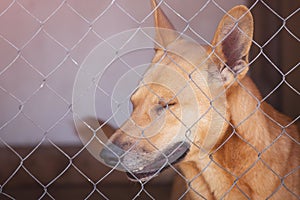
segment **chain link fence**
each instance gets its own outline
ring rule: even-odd
[[[237,127],[228,121],[233,130],[229,137],[211,154],[209,163],[191,180],[171,164],[168,170],[150,182],[129,183],[124,172],[120,172],[114,167],[107,167],[96,159],[86,150],[93,141],[87,141],[82,145],[73,122],[73,117],[77,115],[72,104],[73,87],[84,60],[95,46],[102,43],[112,47],[116,45],[110,37],[127,30],[153,26],[153,12],[148,1],[105,0],[101,1],[93,0],[83,2],[74,0],[35,1],[31,0],[3,0],[0,6],[0,108],[1,112],[0,119],[0,199],[166,199],[170,198],[179,199],[185,198],[188,192],[194,192],[199,199],[210,199],[193,187],[193,181],[213,165],[218,166],[226,176],[233,176],[234,182],[220,197],[226,199],[234,187],[246,199],[250,199],[247,188],[240,187],[239,180],[261,161],[268,172],[266,176],[276,177],[280,184],[266,197],[271,199],[281,192],[289,193],[292,199],[300,199],[300,194],[284,182],[299,172],[299,165],[285,174],[280,174],[267,163],[264,163],[264,153],[271,149],[284,138],[288,138],[296,146],[294,152],[299,152],[299,135],[290,134],[288,129],[298,123],[299,115],[299,67],[299,32],[297,26],[299,11],[299,4],[295,3],[290,7],[266,1],[243,1],[253,14],[260,27],[255,28],[261,35],[254,37],[250,59],[250,74],[263,92],[263,99],[258,101],[258,108],[265,101],[271,102],[276,108],[292,117],[289,122],[273,120],[266,112],[266,116],[280,132],[262,149],[257,149],[238,133]],[[93,74],[95,90],[96,114],[100,124],[91,126],[89,119],[79,119],[93,133],[102,130],[108,138],[130,115],[132,107],[120,113],[120,106],[129,104],[130,94],[136,87],[137,81],[142,78],[146,69],[144,63],[149,63],[153,55],[151,47],[120,56],[107,67],[99,82],[95,81],[99,78]],[[230,8],[242,2],[236,1],[185,1],[157,1],[181,34],[187,34],[197,42],[209,45],[219,20]],[[246,148],[258,154],[258,158],[239,175],[231,173],[229,166],[223,166],[214,155],[234,136],[238,136],[245,144]],[[133,37],[128,37],[125,43],[130,43]],[[98,142],[105,146],[99,135]],[[248,117],[239,124],[247,123]],[[120,49],[113,48],[116,55]],[[190,11],[183,11],[187,5]],[[281,36],[282,31],[289,36]],[[130,80],[126,76],[130,72]],[[276,158],[274,162],[282,162]],[[180,187],[187,183],[188,187]],[[84,91],[80,98],[85,97]],[[299,155],[294,158],[296,163]],[[270,29],[264,31],[264,26]]]

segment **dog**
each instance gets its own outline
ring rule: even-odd
[[[186,184],[187,194],[182,196],[187,199],[299,199],[300,195],[299,172],[299,134],[296,126],[290,123],[290,119],[277,111],[270,105],[263,101],[260,93],[255,84],[247,74],[249,68],[248,57],[253,35],[253,18],[248,8],[244,6],[237,6],[228,11],[220,22],[210,45],[200,45],[177,33],[169,20],[154,0],[152,0],[156,31],[155,42],[155,55],[138,88],[131,96],[133,110],[130,118],[113,134],[100,154],[105,163],[112,166],[121,166],[126,170],[129,179],[135,181],[146,182],[160,173],[164,169],[177,164],[182,173],[181,178]]]

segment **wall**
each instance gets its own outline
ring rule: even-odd
[[[66,1],[56,0],[48,1],[21,0],[12,2],[7,0],[1,2],[0,9],[0,64],[0,108],[1,112],[0,119],[0,145],[7,143],[13,145],[36,145],[40,143],[45,144],[52,142],[65,145],[78,144],[79,140],[73,124],[73,114],[71,109],[73,84],[78,70],[88,53],[98,44],[113,35],[132,28],[153,26],[153,16],[148,16],[151,10],[149,1],[132,0],[128,1],[122,0],[112,2],[107,0],[97,1],[78,1],[74,0]],[[214,1],[217,3],[195,0],[180,1],[169,0],[162,7],[178,30],[182,31],[186,28],[187,20],[195,15],[188,25],[202,37],[201,40],[188,29],[186,33],[201,43],[205,43],[202,39],[210,41],[218,23],[225,11],[238,4],[245,3],[245,1]],[[101,121],[106,121],[112,114],[110,106],[112,90],[119,79],[129,69],[124,64],[116,62],[106,72],[104,78],[98,83],[105,93],[97,92],[97,115]],[[127,56],[127,62],[134,67],[149,62],[154,51],[150,50]],[[126,88],[133,83],[128,80],[123,86]],[[110,120],[109,124],[116,127],[114,120]]]

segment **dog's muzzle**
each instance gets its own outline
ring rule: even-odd
[[[143,166],[139,166],[135,169],[134,167],[126,167],[127,175],[130,180],[135,181],[146,181],[157,175],[162,171],[172,165],[176,164],[184,158],[188,152],[190,147],[190,144],[186,142],[178,142],[161,152],[157,154],[155,158],[146,162]],[[100,156],[104,161],[108,165],[112,167],[116,167],[124,169],[123,160],[127,153],[131,152],[125,152],[124,150],[113,144],[110,144],[100,152]],[[132,162],[140,162],[136,160]]]
[[[120,166],[121,162],[121,158],[125,152],[125,151],[116,145],[114,144],[110,144],[106,146],[108,147],[103,148],[101,152],[100,151],[100,156],[104,161],[106,164],[112,167],[116,167],[116,165]]]

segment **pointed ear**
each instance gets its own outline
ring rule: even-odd
[[[156,0],[152,0],[152,8],[154,11],[154,18],[156,30],[156,35],[155,39],[156,45],[156,49],[161,48],[159,49],[164,48],[177,39],[178,35],[179,34],[176,34],[174,26],[172,24],[161,9],[159,7],[156,2]]]
[[[235,80],[234,78],[242,79],[248,71],[248,56],[251,44],[252,44],[253,30],[253,18],[248,8],[244,6],[236,6],[227,13],[225,15],[219,24],[216,33],[212,42],[214,48],[214,59],[218,62],[220,67],[221,75],[225,83],[228,84]]]

